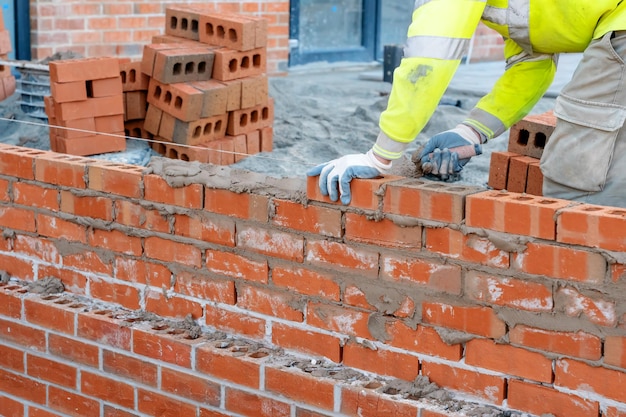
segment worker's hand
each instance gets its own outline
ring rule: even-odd
[[[329,197],[333,201],[337,201],[340,195],[342,204],[348,205],[351,201],[350,182],[353,178],[369,179],[378,177],[387,172],[391,166],[391,162],[385,164],[377,159],[371,150],[364,154],[355,154],[347,155],[317,166],[311,169],[307,173],[308,176],[315,176],[319,175],[319,187],[322,194]]]
[[[482,148],[480,144],[480,136],[471,127],[460,124],[453,129],[438,134],[432,137],[424,146],[419,157],[422,171],[431,177],[444,181],[454,182],[460,179],[460,172],[470,159],[471,157],[482,154]]]

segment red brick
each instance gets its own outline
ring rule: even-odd
[[[597,325],[609,327],[614,327],[617,323],[617,315],[615,302],[602,296],[600,293],[590,293],[586,294],[571,286],[566,287],[564,286],[556,289],[555,300],[555,309],[558,311],[563,311],[569,316],[579,319],[585,319]]]
[[[459,343],[453,344],[447,344],[433,328],[419,325],[414,329],[400,320],[388,320],[385,325],[385,329],[389,338],[386,343],[390,345],[401,349],[433,356],[441,357],[453,361],[457,361],[461,359],[463,352],[463,345]]]
[[[488,186],[496,190],[502,190],[507,188],[507,183],[509,172],[509,163],[511,158],[520,155],[512,152],[494,151],[491,155],[488,180]]]
[[[291,417],[291,408],[290,404],[256,394],[246,392],[236,389],[228,387],[225,393],[225,408],[232,412],[238,413],[242,415],[260,417]]]
[[[416,179],[407,179],[388,185],[384,197],[384,211],[388,213],[420,218],[427,220],[432,220],[453,223],[459,223],[465,218],[465,200],[467,196],[482,189],[478,187],[451,185],[443,183]]]
[[[99,375],[89,372],[82,371],[81,374],[80,388],[82,393],[98,399],[120,405],[129,408],[133,408],[135,404],[134,397],[134,386],[105,376]]]
[[[411,284],[419,284],[440,291],[452,294],[460,294],[462,289],[461,282],[461,268],[457,265],[447,264],[443,264],[436,260],[424,259],[401,256],[382,254],[380,277],[385,280]]]
[[[483,307],[464,307],[432,302],[424,302],[422,305],[422,319],[424,323],[450,328],[495,339],[502,337],[506,332],[506,325],[496,314],[491,308]]]
[[[394,397],[390,397],[375,391],[358,387],[341,386],[341,405],[340,410],[342,415],[349,416],[373,417],[378,416],[411,417],[419,416],[424,417],[423,410],[415,404],[408,401],[400,401]],[[423,414],[419,414],[421,409]]]
[[[239,278],[267,284],[268,280],[269,272],[267,261],[254,261],[243,256],[227,252],[212,250],[206,250],[206,258],[207,268],[210,272],[234,278]]]
[[[6,255],[0,254],[0,264],[3,265],[3,269],[11,276],[17,276],[22,279],[29,280],[34,280],[34,270],[35,266],[33,260],[25,260],[17,258],[13,256]],[[16,228],[13,226],[8,226],[12,229]],[[3,243],[8,245],[8,240]],[[0,213],[2,213],[1,209]]]
[[[190,296],[196,298],[213,301],[226,304],[234,305],[236,301],[235,286],[233,281],[227,280],[220,280],[213,277],[206,276],[196,273],[178,272],[175,277],[174,289],[177,293]]]
[[[607,407],[606,411],[603,414],[604,417],[626,417],[626,410],[621,410],[615,407]]]
[[[189,315],[196,319],[202,316],[202,307],[200,303],[176,296],[165,296],[162,291],[155,291],[149,290],[146,295],[146,310],[161,316],[183,319]]]
[[[24,291],[21,287],[17,287],[12,285],[4,285],[0,284],[0,315],[12,318],[21,318],[22,305],[22,301],[19,295],[22,291]]]
[[[257,26],[261,24],[262,19],[257,17],[231,14],[220,14],[202,13],[199,17],[199,40],[206,43],[225,47],[240,51],[246,51],[265,45],[260,43],[262,39],[257,40]]]
[[[449,228],[426,228],[424,248],[431,252],[442,254],[449,257],[493,267],[507,269],[510,265],[510,256],[509,252],[499,249],[492,241],[487,238],[481,237],[475,234],[467,234],[462,231]]]
[[[159,136],[169,139],[175,143],[187,145],[201,145],[211,141],[224,138],[226,135],[227,115],[223,114],[209,117],[198,118],[189,122],[185,122],[172,117],[169,121],[166,113],[164,113],[159,130]]]
[[[260,130],[254,130],[245,134],[246,145],[247,151],[246,149],[247,154],[252,155],[257,154],[261,152]]]
[[[272,99],[269,99],[267,103],[248,108],[232,111],[228,113],[228,122],[226,132],[229,135],[235,136],[241,134],[246,134],[263,128],[272,126],[274,121],[274,103]]]
[[[8,370],[15,371],[20,373],[24,373],[25,369],[25,355],[24,351],[20,349],[16,349],[8,346],[0,345],[0,367]],[[36,377],[36,375],[31,375]]]
[[[346,213],[345,222],[345,235],[346,239],[359,242],[383,246],[406,248],[421,248],[422,227],[419,225],[402,225],[388,219],[374,220],[363,214],[353,213]]]
[[[33,211],[23,209],[9,206],[0,207],[0,226],[17,230],[33,232],[35,231],[35,219]]]
[[[150,81],[147,97],[147,102],[152,105],[178,119],[185,122],[193,121],[202,117],[204,101],[204,93],[200,90],[187,83],[180,82],[169,84],[161,82],[153,78]],[[152,133],[157,134],[159,133],[153,129],[146,129]],[[150,112],[150,107],[147,111]]]
[[[124,93],[124,109],[125,107],[124,119],[125,121],[134,120],[138,120],[145,119],[147,111],[148,104],[147,97],[147,87],[146,90],[138,91],[129,91]]]
[[[112,132],[108,134],[96,134],[91,136],[76,138],[57,138],[56,143],[55,152],[81,156],[87,156],[115,152],[120,152],[126,150],[126,143],[123,130],[119,132]]]
[[[99,364],[99,346],[86,343],[63,336],[52,334],[48,334],[48,351],[49,353],[79,364],[82,364],[97,368]]]
[[[26,415],[25,412],[24,405],[21,403],[4,396],[0,395],[0,410],[3,410],[3,412],[10,416],[22,416]]]
[[[106,310],[99,310],[78,315],[78,319],[77,336],[103,344],[125,350],[130,350],[131,344],[131,331],[129,327],[126,327],[120,322],[109,315]]]
[[[227,107],[228,101],[228,87],[224,84],[212,79],[205,81],[195,81],[191,82],[191,86],[203,92],[203,105],[201,115],[204,118],[214,116],[225,115],[228,111]]]
[[[251,316],[245,312],[241,313],[225,310],[222,308],[217,308],[207,304],[205,307],[205,320],[207,325],[219,330],[239,334],[256,339],[261,339],[265,337],[265,331],[266,321],[260,318]]]
[[[112,96],[93,98],[89,98],[83,101],[77,101],[61,103],[55,103],[55,113],[56,117],[59,122],[94,117],[116,115],[124,115],[124,107],[123,96],[120,94]]]
[[[379,198],[378,194],[382,186],[390,182],[401,178],[396,176],[386,176],[381,178],[371,179],[353,179],[350,184],[351,198],[350,207],[372,210],[377,210],[379,205]],[[340,205],[342,204],[340,200],[334,202],[327,196],[322,195],[319,188],[319,176],[307,177],[307,198],[310,200]]]
[[[564,243],[604,249],[621,252],[626,251],[626,241],[624,237],[626,230],[626,210],[623,209],[583,204],[566,208],[559,212],[557,223],[557,240]]]
[[[183,48],[171,49],[157,51],[155,57],[152,78],[164,84],[169,84],[193,81],[201,81],[211,79],[214,67],[215,53],[208,47],[188,47]]]
[[[86,188],[85,175],[86,159],[52,153],[46,153],[38,157],[35,162],[35,180],[50,184],[75,188]]]
[[[538,162],[537,158],[533,158],[526,156],[518,156],[510,158],[507,185],[507,190],[511,192],[520,193],[524,193],[526,189],[527,183],[529,164]]]
[[[8,321],[0,319],[0,334],[2,337],[3,341],[8,341],[38,351],[45,351],[46,347],[46,335],[44,331],[22,324]]]
[[[191,353],[195,346],[202,342],[200,339],[192,339],[184,333],[179,334],[175,329],[169,328],[157,330],[164,326],[154,325],[150,328],[144,329],[133,328],[133,352],[151,359],[165,362],[190,369],[192,361]]]
[[[416,379],[419,373],[420,366],[418,357],[411,355],[379,348],[374,350],[367,346],[348,342],[343,349],[343,362],[346,366],[364,370],[377,375],[383,375],[398,378],[407,381],[412,381]]]
[[[603,283],[607,270],[607,261],[601,254],[591,251],[586,251],[568,247],[528,242],[524,251],[513,253],[512,268],[518,271],[560,279],[592,283]]]
[[[463,392],[486,400],[493,404],[501,405],[505,397],[506,387],[506,382],[504,378],[499,376],[480,373],[476,370],[470,370],[455,368],[445,364],[432,363],[425,360],[422,363],[422,375],[428,377],[431,382],[436,384],[441,387]]]
[[[239,193],[229,190],[214,189],[206,188],[205,192],[204,209],[210,212],[245,219],[261,222],[267,222],[269,214],[268,206],[269,200],[267,196],[245,193]]]
[[[178,396],[203,403],[204,404],[219,407],[221,395],[219,384],[197,376],[170,369],[164,367],[161,371],[161,391],[168,393],[174,393]]]
[[[304,238],[301,236],[272,229],[264,229],[257,227],[238,227],[236,239],[237,248],[242,248],[265,255],[284,259],[297,262],[302,262],[304,258]]]
[[[469,298],[481,302],[497,305],[510,307],[519,310],[523,310],[537,312],[551,312],[554,306],[552,295],[552,287],[539,283],[531,282],[510,277],[502,277],[493,275],[478,271],[468,271],[465,276],[465,290],[464,294]]]
[[[318,296],[323,297],[332,301],[339,301],[341,288],[338,283],[334,281],[332,274],[326,274],[306,269],[295,267],[277,265],[272,268],[271,276],[273,284],[278,286],[287,288],[298,293],[311,296]]]
[[[334,406],[334,388],[336,381],[328,379],[311,376],[296,368],[276,368],[268,366],[265,370],[266,374],[265,385],[266,390],[286,397],[296,401],[317,407],[321,409],[332,411]]]
[[[290,321],[303,322],[303,307],[299,306],[302,302],[296,297],[289,293],[275,290],[242,285],[237,287],[237,306],[241,308]]]
[[[215,55],[213,71],[212,77],[221,81],[227,81],[242,78],[261,75],[267,71],[267,51],[263,48],[256,48],[245,52],[241,52],[226,48],[221,48],[214,51]]]
[[[132,198],[141,198],[143,193],[143,178],[142,176],[143,168],[131,165],[117,164],[103,161],[91,164],[87,167],[88,179],[88,188],[95,190]]]
[[[110,230],[90,229],[89,232],[88,241],[91,246],[103,248],[122,253],[140,256],[143,252],[141,240],[140,238],[132,236],[117,230]]]
[[[208,344],[202,344],[196,351],[196,367],[197,371],[247,387],[257,389],[260,387],[261,379],[261,366],[263,354],[254,354],[257,352],[250,352],[242,355],[242,351],[235,347],[222,348]]]
[[[68,82],[90,80],[95,80],[119,76],[120,71],[119,60],[114,57],[98,57],[94,58],[87,58],[59,60],[49,62],[50,78],[52,82]]]
[[[546,352],[566,355],[594,361],[599,360],[602,355],[602,343],[599,337],[586,333],[580,331],[575,333],[547,330],[520,325],[517,325],[509,331],[510,343],[544,351]],[[607,337],[607,347],[609,343],[609,337]]]
[[[196,417],[197,406],[187,403],[165,396],[161,393],[148,391],[139,387],[137,396],[138,400],[137,410],[145,414],[163,417]]]
[[[484,228],[509,233],[542,238],[552,240],[557,239],[556,228],[556,214],[573,203],[565,200],[518,194],[501,191],[487,191],[472,195],[467,197],[467,215],[466,224],[471,227]]]
[[[207,215],[200,217],[193,216],[189,214],[180,215],[176,214],[174,217],[174,233],[178,235],[225,246],[231,247],[235,247],[235,223],[232,219]]]
[[[203,188],[202,184],[192,184],[181,187],[171,187],[162,177],[153,174],[144,176],[144,199],[161,203],[197,209],[202,208]]]
[[[540,159],[544,148],[556,125],[556,118],[552,111],[548,111],[539,115],[530,115],[513,125],[510,130],[508,146],[509,151],[535,158]]]
[[[119,114],[121,115],[103,116],[97,117],[94,119],[96,131],[100,133],[110,133],[114,134],[124,132],[124,122],[123,115]]]
[[[466,344],[465,353],[465,361],[469,365],[492,370],[523,378],[523,379],[532,380],[539,382],[551,383],[553,378],[552,369],[552,361],[542,354],[504,344],[497,344],[491,340],[483,339],[473,339]]]
[[[328,304],[311,302],[307,305],[306,312],[306,321],[308,325],[338,333],[345,335],[372,339],[368,324],[369,320],[369,314],[357,309]]]
[[[568,393],[562,393],[552,388],[546,386],[531,384],[513,379],[509,381],[508,390],[508,405],[512,408],[529,412],[535,415],[543,415],[550,414],[559,416],[586,417],[596,417],[599,413],[599,406],[597,402],[584,399]]]
[[[626,369],[626,337],[614,336],[607,336],[606,339],[604,349],[604,361],[606,364],[615,366]]]
[[[199,12],[188,6],[168,6],[165,10],[165,16],[166,20],[165,31],[167,35],[179,37],[197,41],[199,38],[199,24],[200,16]]]
[[[90,287],[89,289],[91,297],[100,300],[111,303],[114,303],[126,308],[133,310],[139,309],[141,296],[139,290],[135,287],[123,284],[113,283],[107,280],[103,280],[98,278],[92,278],[90,281]]]
[[[158,52],[163,50],[176,49],[184,47],[182,38],[181,42],[159,43],[155,43],[144,45],[143,49],[142,58],[140,66],[142,72],[151,78],[153,74],[154,68],[155,59]]]
[[[0,392],[18,398],[38,404],[46,404],[46,385],[35,380],[22,375],[15,374],[0,368]]]
[[[324,357],[336,363],[342,362],[342,351],[341,346],[342,342],[339,338],[329,335],[316,332],[309,330],[305,330],[279,323],[272,324],[272,343],[285,349],[291,349],[311,355]]]
[[[73,335],[75,327],[74,328],[75,313],[69,309],[65,309],[61,304],[67,301],[53,297],[50,301],[46,301],[46,298],[28,298],[24,300],[24,316],[27,321],[34,324],[40,325],[46,328]]]
[[[13,185],[13,200],[16,204],[35,207],[44,208],[54,211],[58,211],[59,207],[58,200],[59,192],[58,188],[44,188],[37,184],[31,184],[20,182],[15,182]]]
[[[93,196],[82,196],[76,195],[69,191],[61,190],[61,200],[60,207],[61,211],[78,216],[94,218],[109,221],[113,219],[113,203],[111,199],[107,197]]]
[[[241,79],[234,79],[236,80],[222,81],[220,82],[226,86],[227,96],[226,111],[232,111],[241,109],[241,100],[242,88]]]
[[[168,262],[176,262],[184,265],[198,268],[201,267],[201,250],[193,245],[173,241],[160,238],[160,237],[153,236],[145,239],[144,246],[145,255],[150,258]]]
[[[531,195],[542,196],[543,194],[543,174],[541,170],[539,162],[529,163],[528,170],[528,174],[526,188],[526,193]]]
[[[102,357],[103,359],[103,370],[108,373],[116,375],[116,377],[128,379],[142,384],[155,387],[157,386],[158,370],[157,366],[153,360],[145,361],[139,358],[103,349]]]
[[[35,161],[39,161],[39,157],[46,155],[55,155],[51,153],[43,151],[6,145],[0,145],[0,171],[5,175],[27,179],[33,179],[35,175],[34,164],[35,166]]]
[[[327,266],[332,264],[334,269],[343,270],[357,271],[363,276],[376,277],[378,274],[379,253],[371,250],[326,240],[315,240],[309,239],[305,249],[306,254],[305,259],[313,265]]]
[[[94,132],[96,132],[95,117],[87,117],[87,118],[63,121],[57,121],[55,125],[59,126],[55,129],[58,136],[62,138],[71,138],[88,137],[93,136]]]
[[[50,90],[55,103],[62,103],[76,101],[83,101],[87,99],[87,91],[86,82],[83,80],[63,83],[51,82],[50,85]]]
[[[120,63],[120,73],[123,91],[126,92],[148,90],[149,76],[141,72],[141,61],[134,61],[132,62]]]

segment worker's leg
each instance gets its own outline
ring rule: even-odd
[[[626,207],[626,130],[623,125],[626,113],[626,32],[616,32],[591,43],[583,55],[582,59],[571,80],[564,88],[555,107],[557,125],[545,148],[541,163],[542,170],[545,176],[543,190],[545,196],[575,200],[595,204]]]

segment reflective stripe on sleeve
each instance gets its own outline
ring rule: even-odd
[[[404,53],[404,57],[419,57],[449,60],[461,60],[469,48],[471,39],[455,38],[449,38],[429,36],[415,36],[408,38]]]

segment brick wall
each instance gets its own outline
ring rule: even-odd
[[[175,2],[139,0],[124,2],[112,0],[97,2],[87,2],[79,0],[61,0],[53,2],[40,0],[30,1],[31,23],[31,53],[33,59],[40,60],[59,52],[73,51],[85,57],[114,56],[140,58],[144,44],[150,44],[153,36],[164,33],[166,7],[173,4],[182,4],[201,5],[211,11],[240,13],[263,17],[269,21],[268,40],[268,73],[272,74],[286,70],[288,57],[289,17],[289,1],[211,1],[199,2],[181,1]]]
[[[620,210],[514,193],[392,177],[353,182],[353,204],[347,208],[318,195],[315,180],[272,180],[253,175],[231,176],[227,168],[216,168],[174,189],[177,177],[161,177],[158,163],[152,170],[0,144],[0,267],[16,280],[0,286],[0,409],[28,415],[297,416],[372,416],[387,415],[425,417],[473,415],[450,402],[418,398],[390,383],[424,376],[450,392],[460,392],[469,403],[556,417],[622,417],[626,415],[626,303],[623,294],[626,289],[626,214]],[[60,277],[67,291],[57,295],[36,294],[27,283]],[[185,322],[204,326],[201,337],[193,338]]]
[[[470,62],[479,62],[499,60],[503,59],[504,42],[502,36],[495,31],[481,23],[478,27],[474,35],[471,54],[470,58]]]

